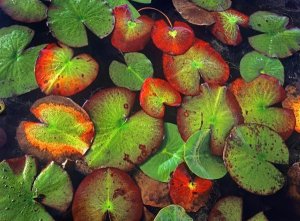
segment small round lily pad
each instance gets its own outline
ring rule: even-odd
[[[120,87],[124,87],[129,89],[133,91],[138,91],[141,89],[142,85],[146,79],[152,77],[154,72],[152,63],[144,54],[135,52],[133,53],[126,53],[124,56],[125,64],[117,61],[113,61],[109,67],[109,71],[110,77],[114,84]]]
[[[276,132],[265,126],[256,124],[245,124],[233,128],[226,142],[223,158],[227,169],[232,178],[244,189],[252,193],[260,195],[268,195],[273,194],[282,188],[285,182],[285,176],[272,164],[288,164],[289,158],[289,151],[282,138]]]
[[[230,8],[232,2],[230,1],[232,0],[191,0],[200,7],[205,9],[209,11],[223,11],[228,9],[229,8]]]
[[[155,221],[193,221],[193,220],[185,211],[181,206],[173,204],[163,208],[159,211],[154,220]]]
[[[75,221],[105,221],[108,215],[110,221],[122,221],[126,220],[135,221],[140,221],[143,210],[143,205],[139,189],[129,175],[119,169],[113,168],[102,168],[104,169],[99,169],[93,172],[84,179],[80,184],[75,194],[72,209],[72,213]]]

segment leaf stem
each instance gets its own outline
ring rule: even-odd
[[[138,12],[140,12],[146,10],[153,10],[160,13],[162,15],[163,15],[169,24],[172,29],[173,27],[172,23],[169,18],[165,13],[158,9],[151,7],[144,7],[138,10]]]

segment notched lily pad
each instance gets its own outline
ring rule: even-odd
[[[193,221],[193,220],[185,211],[181,206],[173,204],[163,208],[163,209],[160,210],[154,220],[155,221]]]
[[[193,2],[202,8],[203,8],[210,11],[223,11],[229,9],[231,5],[231,0],[192,0],[192,2]]]
[[[273,194],[282,188],[285,182],[285,176],[272,164],[288,164],[289,158],[289,151],[282,138],[277,133],[266,126],[255,124],[244,124],[234,128],[227,139],[223,157],[227,170],[236,183],[249,192],[261,195],[268,195]]]
[[[32,114],[41,122],[36,122],[22,121],[17,130],[17,137],[20,148],[26,152],[36,156],[42,160],[53,160],[61,163],[67,159],[76,159],[81,158],[84,153],[88,150],[92,142],[94,135],[94,127],[87,113],[78,105],[71,100],[70,99],[58,96],[49,96],[44,98],[43,98],[36,101],[31,108]]]
[[[103,168],[93,172],[84,179],[79,186],[75,194],[72,209],[72,213],[75,221],[87,221],[85,220],[94,221],[105,221],[108,215],[110,221],[121,221],[125,220],[136,221],[140,221],[143,211],[143,205],[139,189],[129,175],[119,169],[113,168]]]
[[[97,63],[90,55],[86,54],[81,54],[73,58],[73,50],[70,48],[62,44],[50,44],[41,51],[36,63],[35,72],[36,79],[39,86],[44,93],[48,95],[50,94],[66,96],[70,96],[75,94],[83,90],[91,84],[96,78],[98,74],[99,67]]]

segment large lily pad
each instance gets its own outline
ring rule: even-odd
[[[186,142],[189,137],[199,130],[206,129],[211,129],[211,138],[210,140],[211,150],[214,155],[222,155],[225,143],[225,140],[233,126],[237,125],[243,122],[242,112],[241,111],[237,101],[228,89],[224,86],[210,86],[207,84],[201,84],[201,91],[200,95],[192,97],[185,97],[181,107],[178,111],[177,116],[177,122],[180,134]]]
[[[88,0],[90,1],[82,0],[52,0],[48,12],[48,25],[52,33],[57,39],[63,43],[73,47],[80,47],[88,45],[88,41],[86,29],[87,28],[100,38],[104,38],[112,32],[114,25],[114,19],[111,8],[106,1],[102,0]]]
[[[176,169],[179,164],[183,162],[184,142],[181,137],[178,131],[177,125],[170,123],[165,123],[165,135],[164,140],[159,150],[150,158],[146,162],[140,166],[141,170],[147,175],[156,180],[163,182],[169,182],[171,173]]]
[[[232,0],[193,0],[191,1],[195,3],[200,7],[210,11],[223,11],[229,8],[230,8],[232,2],[230,1]]]
[[[193,221],[193,220],[185,211],[181,206],[173,204],[163,208],[164,209],[161,209],[155,218],[154,221]]]
[[[34,73],[35,62],[38,56],[39,52],[45,45],[42,45],[30,48],[26,50],[25,49],[32,39],[34,35],[34,31],[33,30],[23,26],[14,25],[14,26],[7,27],[0,29],[0,52],[1,56],[0,61],[0,98],[6,98],[26,93],[34,89],[38,88],[35,78]]]
[[[0,206],[1,214],[0,219],[1,221],[14,220],[19,221],[23,220],[38,221],[42,220],[47,221],[55,221],[46,210],[43,205],[53,208],[62,212],[66,211],[72,201],[73,193],[72,183],[67,173],[59,166],[53,163],[49,164],[37,177],[37,168],[36,161],[30,155],[25,157],[0,162],[0,198],[1,196]]]
[[[79,186],[75,194],[72,210],[74,221],[105,221],[108,215],[110,221],[122,221],[126,220],[135,221],[140,221],[143,210],[143,205],[139,189],[129,175],[119,169],[113,168],[104,168],[95,171],[86,177]]]
[[[202,77],[205,82],[215,84],[225,84],[229,77],[229,67],[228,65],[217,51],[214,50],[208,43],[201,40],[197,39],[193,46],[183,55],[173,56],[164,54],[163,59],[163,67],[164,73],[166,78],[173,87],[177,90],[183,94],[188,95],[197,95],[200,91],[200,77]]]
[[[110,166],[126,170],[130,170],[137,165],[143,163],[159,146],[163,138],[163,121],[149,116],[145,112],[140,111],[130,116],[131,110],[134,104],[135,94],[124,88],[109,88],[96,93],[84,106],[95,125],[96,131],[95,139],[91,148],[85,157],[85,161],[91,169]]]
[[[227,170],[231,176],[241,187],[250,192],[261,195],[267,195],[275,193],[282,188],[285,182],[284,175],[272,164],[288,164],[289,158],[289,151],[283,140],[276,132],[265,126],[256,124],[246,124],[235,127],[227,139],[223,157]]]
[[[94,127],[87,113],[78,105],[71,100],[70,99],[58,96],[49,96],[44,98],[43,98],[36,101],[31,108],[31,111],[36,118],[40,120],[40,122],[33,122],[25,121],[21,122],[17,130],[17,138],[21,149],[43,160],[54,160],[61,163],[68,158],[73,159],[79,159],[88,150],[92,142],[94,135]]]

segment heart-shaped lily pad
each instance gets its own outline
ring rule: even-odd
[[[193,221],[193,220],[185,211],[181,206],[177,205],[170,205],[166,207],[165,207],[159,211],[156,217],[155,217],[154,221]]]
[[[249,42],[254,49],[270,57],[275,57],[284,58],[290,56],[295,52],[300,50],[300,29],[296,28],[288,29],[287,26],[289,22],[289,18],[285,16],[280,16],[276,14],[269,12],[264,11],[260,11],[255,13],[250,16],[250,25],[253,29],[264,33],[256,36],[254,36],[249,38]]]
[[[218,12],[214,13],[215,21],[216,21],[211,30],[213,35],[218,39],[225,44],[230,45],[236,46],[242,42],[242,36],[240,32],[239,25],[243,27],[247,27],[248,25],[249,20],[248,16],[238,11],[231,9],[228,10],[223,12]]]
[[[228,64],[224,61],[220,54],[211,47],[208,43],[201,40],[197,39],[193,46],[183,55],[173,56],[164,54],[163,59],[163,67],[164,73],[166,78],[173,87],[180,92],[186,95],[195,95],[199,93],[200,75],[204,80],[205,82],[215,84],[225,84],[229,77],[229,68]]]
[[[289,158],[289,151],[282,138],[277,133],[266,126],[255,124],[245,124],[233,128],[226,142],[223,158],[227,169],[232,178],[243,188],[249,192],[261,195],[267,195],[275,193],[282,188],[285,182],[284,175],[272,164],[288,164]]]
[[[42,45],[30,48],[26,50],[25,49],[32,39],[34,35],[34,31],[26,27],[22,26],[15,25],[13,26],[7,27],[0,29],[0,49],[1,53],[0,64],[0,98],[6,98],[26,93],[34,89],[38,88],[35,78],[34,74],[34,70],[35,62],[38,56],[39,52],[45,45]]]
[[[173,174],[170,183],[170,195],[173,203],[177,204],[183,207],[188,212],[197,212],[201,207],[205,206],[209,197],[213,185],[212,181],[198,177],[193,178],[189,171],[184,163],[181,163],[177,168]]]
[[[80,47],[88,45],[88,41],[86,29],[87,28],[96,35],[100,38],[104,38],[112,32],[114,25],[114,19],[111,8],[106,1],[102,0],[88,0],[90,1],[82,0],[52,0],[48,12],[48,25],[52,33],[57,39],[63,43],[73,47]]]
[[[73,189],[71,181],[67,173],[59,166],[53,163],[49,164],[37,177],[37,165],[35,159],[29,156],[3,161],[0,164],[0,199],[1,197],[0,206],[1,214],[0,219],[1,221],[14,220],[23,220],[38,221],[42,220],[47,221],[54,221],[50,214],[45,210],[44,205],[62,212],[66,211],[72,201],[73,193]]]
[[[243,202],[242,198],[234,196],[230,196],[223,198],[217,202],[211,211],[208,218],[208,221],[218,221],[222,220],[235,221],[242,221],[243,203]]]
[[[221,178],[226,175],[227,171],[224,165],[223,159],[219,157],[212,155],[210,148],[210,130],[199,130],[190,137],[187,141],[184,148],[184,159],[187,165],[192,172],[196,175],[202,178],[209,179],[217,179]]]
[[[184,22],[176,21],[175,22],[173,27],[169,27],[165,21],[163,20],[159,20],[154,23],[154,26],[152,32],[152,39],[157,48],[161,50],[165,53],[172,55],[179,55],[185,53],[193,44],[195,40],[195,36],[192,28]]]
[[[112,62],[109,68],[109,73],[111,78],[115,85],[127,88],[133,91],[138,91],[141,89],[142,85],[146,79],[153,76],[153,66],[151,62],[143,53],[126,53],[124,56],[125,64],[115,61]]]
[[[149,16],[143,15],[135,19],[134,19],[130,10],[127,5],[123,5],[115,8],[114,13],[116,19],[116,23],[115,28],[112,35],[111,41],[112,45],[118,49],[123,52],[134,52],[138,51],[143,50],[145,46],[151,38],[151,33],[154,22]]]
[[[80,184],[75,194],[72,209],[72,213],[75,221],[106,221],[108,216],[110,221],[122,221],[126,220],[135,221],[140,221],[143,210],[143,205],[139,188],[131,178],[131,177],[121,170],[114,168],[104,168],[95,171],[86,177]]]
[[[94,127],[87,113],[78,105],[68,98],[57,96],[50,96],[43,98],[36,101],[31,108],[32,114],[41,122],[36,122],[22,121],[17,130],[17,138],[21,149],[36,156],[40,159],[45,160],[54,160],[61,163],[67,159],[65,158],[77,159],[83,155],[89,148],[94,136]]]
[[[157,118],[163,118],[165,113],[165,105],[172,106],[176,106],[174,107],[180,106],[181,102],[181,96],[167,81],[160,79],[149,78],[147,79],[146,79],[142,87],[140,94],[140,104],[144,111],[151,116]]]
[[[73,58],[73,50],[65,45],[50,44],[41,51],[36,63],[35,72],[37,82],[42,91],[46,94],[52,94],[66,96],[70,96],[75,94],[83,90],[87,87],[94,81],[97,76],[99,67],[96,61],[92,57],[87,54],[81,54]]]
[[[170,178],[171,173],[176,169],[179,164],[183,162],[184,141],[182,139],[178,131],[177,125],[170,123],[165,123],[165,135],[164,140],[159,150],[150,158],[146,162],[140,166],[141,170],[147,175],[156,180],[163,182],[168,182]]]
[[[32,22],[37,22],[41,21],[47,17],[47,7],[39,0],[3,0],[1,1],[0,2],[0,8],[7,14],[15,20],[23,22],[31,23]]]
[[[180,134],[185,141],[198,130],[207,129],[211,129],[211,137],[210,142],[211,146],[211,150],[214,155],[222,155],[225,143],[225,140],[233,126],[237,125],[243,122],[242,112],[241,111],[237,101],[230,91],[224,86],[210,86],[206,83],[201,85],[201,91],[200,95],[192,97],[185,97],[182,104],[181,108],[179,108],[177,115],[177,122]]]
[[[84,106],[95,125],[96,131],[95,139],[91,148],[85,157],[85,161],[91,169],[110,166],[122,169],[127,171],[144,162],[160,145],[163,138],[163,121],[152,117],[148,115],[144,112],[140,111],[131,116],[129,116],[135,100],[135,94],[127,89],[123,88],[109,88],[96,93]]]
[[[232,2],[230,1],[232,0],[193,0],[191,1],[195,3],[200,7],[210,11],[223,11],[228,9],[229,8],[230,8]]]
[[[270,58],[266,56],[255,51],[248,53],[241,59],[240,66],[240,73],[244,80],[247,82],[253,81],[256,78],[262,74],[266,74],[274,77],[278,79],[281,83],[282,84],[284,84],[284,67],[280,61],[279,59]]]
[[[111,7],[111,8],[115,9],[113,8],[124,5],[127,5],[130,10],[132,13],[133,18],[137,18],[140,17],[140,14],[134,6],[127,0],[107,0],[107,1]]]
[[[242,109],[245,123],[255,123],[265,125],[271,128],[277,132],[286,140],[292,133],[294,129],[295,125],[295,117],[293,111],[291,110],[278,107],[273,107],[273,105],[283,101],[286,96],[284,89],[280,84],[278,80],[270,76],[266,75],[260,75],[259,77],[252,81],[248,83],[243,80],[244,79],[239,78],[233,82],[231,86],[231,90],[235,95]]]

